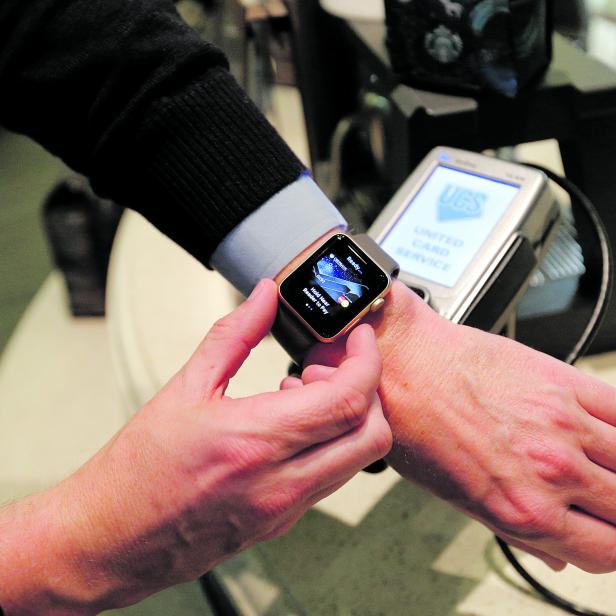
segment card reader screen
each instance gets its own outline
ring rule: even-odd
[[[435,170],[406,208],[381,243],[382,248],[399,262],[402,271],[449,288],[455,286],[472,260],[479,251],[519,191],[518,186],[440,165]]]

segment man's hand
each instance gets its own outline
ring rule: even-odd
[[[86,614],[136,601],[168,585],[195,578],[225,558],[258,542],[285,533],[312,504],[334,491],[364,467],[389,452],[392,436],[376,393],[381,374],[381,363],[372,328],[363,324],[348,337],[343,363],[309,385],[286,382],[285,390],[234,400],[224,395],[228,383],[254,347],[269,331],[278,305],[274,282],[264,280],[245,303],[215,325],[191,359],[154,399],[149,402],[111,442],[74,475],[55,488],[0,512],[0,603],[8,614]]]
[[[569,562],[591,572],[616,571],[616,389],[569,366],[507,339],[449,323],[434,313],[400,283],[395,284],[382,315],[372,317],[383,359],[383,376],[380,396],[394,435],[394,447],[388,459],[403,476],[421,485],[483,523],[508,542],[538,556],[557,569]],[[313,361],[334,365],[344,354],[343,348],[321,345],[312,356]],[[304,381],[309,384],[312,374],[321,377],[326,373],[322,367],[306,371]]]

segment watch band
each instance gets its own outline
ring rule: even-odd
[[[352,237],[353,241],[369,256],[376,262],[389,274],[391,278],[395,278],[399,272],[399,264],[386,252],[379,245],[372,237],[367,234],[359,234]]]
[[[276,339],[297,364],[301,366],[310,348],[316,344],[315,338],[283,304],[279,302],[276,320],[272,329],[272,333]],[[392,278],[398,275],[399,269],[398,263],[392,258],[366,233],[350,237],[354,243],[368,256],[374,261]]]

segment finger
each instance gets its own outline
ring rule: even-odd
[[[326,380],[303,386],[286,388],[278,392],[259,394],[247,398],[235,400],[238,405],[230,405],[225,413],[225,417],[236,425],[240,421],[245,430],[271,444],[276,452],[276,460],[281,461],[292,457],[306,449],[334,439],[356,428],[366,421],[372,401],[352,388],[334,385]]]
[[[280,389],[283,390],[294,389],[303,387],[304,384],[300,378],[289,376],[283,379],[280,385]]]
[[[381,363],[372,328],[368,326],[357,328],[349,338],[349,354],[340,367],[336,369],[326,381],[315,382],[302,388],[292,387],[278,392],[254,396],[239,401],[242,405],[236,412],[241,415],[241,420],[246,427],[261,434],[267,433],[269,441],[277,444],[278,460],[292,456],[302,450],[337,437],[362,424],[365,420],[379,381]],[[251,418],[250,427],[246,422]]]
[[[614,473],[594,463],[587,464],[584,473],[584,478],[577,494],[571,498],[571,504],[596,517],[616,525],[616,477]]]
[[[575,382],[574,387],[578,401],[585,410],[594,417],[613,426],[616,426],[616,389],[608,385],[599,379],[578,373],[579,378]]]
[[[305,494],[318,495],[329,486],[348,480],[364,468],[387,454],[391,448],[393,439],[390,427],[384,417],[378,397],[375,396],[366,420],[363,424],[351,431],[337,438],[301,452],[287,461],[283,472],[291,474],[290,480],[304,485]]]
[[[319,502],[337,491],[349,481],[356,474],[353,474],[348,478],[335,482],[327,487],[320,490],[315,493],[308,499],[307,504],[307,508],[311,507]]]
[[[277,294],[275,282],[266,279],[260,282],[247,300],[231,313],[216,322],[183,370],[184,382],[195,402],[214,397],[219,397],[224,393],[229,381],[236,373],[251,351],[268,333],[274,321],[277,305]]]
[[[303,384],[306,385],[319,381],[324,381],[329,379],[331,375],[335,372],[336,368],[317,364],[312,364],[303,370],[301,377]]]
[[[290,512],[285,518],[281,520],[278,526],[273,530],[258,538],[257,542],[264,542],[284,535],[301,519],[308,509],[318,502],[335,492],[348,482],[345,480],[333,484],[325,488],[316,494],[312,495],[306,500],[302,502]]]
[[[616,442],[616,429],[602,421],[598,420],[593,417],[588,417],[588,430],[581,435],[583,449],[589,459],[597,464],[602,466],[609,470],[616,471],[616,447],[614,446]]]
[[[541,560],[549,567],[555,571],[562,571],[567,566],[566,562],[556,558],[540,550],[526,544],[521,541],[508,537],[501,537],[509,546],[514,547],[530,554]]]
[[[541,547],[557,558],[568,562],[590,573],[604,573],[616,570],[616,528],[606,522],[597,519],[585,513],[572,508],[566,513],[564,537],[559,537],[554,540],[546,542]]]
[[[346,338],[343,337],[335,342],[328,344],[318,344],[311,348],[304,365],[313,364],[317,364],[335,367],[341,364],[346,355]]]
[[[347,339],[346,348],[346,356],[338,368],[329,376],[328,381],[337,385],[354,389],[358,391],[370,400],[378,387],[380,381],[382,365],[374,331],[370,325],[362,324],[353,330]]]

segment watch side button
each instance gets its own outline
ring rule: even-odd
[[[378,298],[372,303],[371,308],[370,307],[371,312],[376,312],[382,307],[385,302],[384,298]]]

